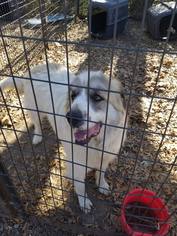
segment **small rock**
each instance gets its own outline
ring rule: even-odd
[[[149,167],[150,165],[151,164],[147,161],[145,160],[141,162],[141,165],[145,167]]]

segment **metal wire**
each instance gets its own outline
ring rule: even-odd
[[[151,205],[157,199],[165,197],[164,205],[160,209],[155,208],[151,209],[160,213],[173,202],[177,195],[177,187],[173,182],[169,180],[175,168],[177,168],[177,157],[169,162],[160,160],[160,154],[165,138],[174,139],[174,143],[176,142],[177,134],[168,132],[171,119],[176,108],[177,94],[163,95],[157,94],[157,88],[164,61],[166,55],[173,56],[177,56],[177,49],[168,46],[170,41],[171,29],[176,18],[177,1],[175,1],[175,5],[172,10],[166,39],[163,43],[163,47],[157,48],[148,48],[141,43],[143,39],[148,5],[148,0],[144,0],[143,17],[141,23],[141,32],[135,45],[128,45],[119,43],[119,38],[117,34],[118,27],[117,20],[120,10],[118,1],[115,9],[112,40],[107,41],[93,40],[91,35],[93,0],[88,0],[88,14],[87,18],[88,28],[88,38],[81,41],[70,39],[68,32],[69,25],[67,19],[69,1],[66,0],[57,2],[53,6],[53,1],[43,0],[20,1],[13,6],[15,0],[0,2],[0,20],[3,20],[2,25],[0,21],[0,32],[1,46],[5,56],[6,60],[0,70],[0,77],[12,77],[18,104],[14,104],[7,101],[5,94],[0,87],[1,100],[0,103],[0,108],[4,109],[11,123],[11,127],[7,127],[0,124],[0,128],[2,139],[0,146],[3,150],[7,150],[15,174],[6,173],[14,182],[18,181],[25,197],[19,196],[22,201],[30,202],[32,208],[34,199],[36,203],[35,207],[40,215],[44,214],[43,207],[47,209],[52,226],[53,224],[52,219],[53,211],[57,211],[57,202],[61,202],[65,210],[68,210],[68,203],[64,196],[71,194],[71,189],[65,188],[65,181],[71,181],[74,187],[75,183],[85,186],[85,181],[77,177],[79,173],[75,173],[75,166],[84,169],[85,179],[87,178],[87,173],[92,170],[92,166],[89,166],[89,151],[95,151],[100,152],[101,158],[99,168],[96,170],[99,174],[98,186],[104,190],[101,185],[101,178],[106,172],[103,165],[104,158],[108,155],[114,155],[117,159],[116,169],[112,175],[112,185],[116,184],[117,180],[122,181],[126,187],[123,190],[119,188],[119,196],[115,198],[114,185],[111,191],[111,197],[108,202],[105,198],[102,202],[106,209],[106,216],[116,211],[116,214],[120,214],[123,198],[128,195],[133,186],[141,186],[142,190],[139,199],[141,199],[144,193],[147,188],[156,185],[156,196],[150,197]],[[83,159],[85,163],[78,163],[74,149],[76,144],[73,137],[73,126],[69,129],[71,140],[66,140],[59,137],[60,133],[57,127],[58,118],[66,118],[66,115],[58,114],[55,105],[54,97],[52,91],[53,86],[67,86],[69,112],[72,110],[71,88],[81,88],[85,90],[87,94],[87,111],[86,118],[81,120],[87,123],[87,131],[86,138],[89,139],[89,128],[91,124],[96,124],[96,121],[90,119],[90,102],[89,95],[91,89],[98,90],[90,85],[92,66],[92,49],[109,50],[110,56],[107,65],[109,65],[108,89],[98,89],[106,94],[107,99],[106,104],[105,120],[102,122],[103,136],[102,148],[92,146],[88,143],[83,147],[84,153]],[[129,90],[122,93],[128,98],[126,107],[124,125],[108,124],[108,112],[111,94],[117,94],[121,95],[122,91],[111,90],[111,83],[113,79],[114,61],[117,49],[122,53],[132,53],[135,57],[132,67],[132,72]],[[140,53],[152,53],[157,54],[160,60],[154,84],[150,95],[142,91],[136,91],[134,88],[135,80],[138,73],[138,64],[141,60]],[[87,58],[87,76],[88,78],[86,86],[74,85],[71,83],[70,72],[70,62],[69,47],[84,47]],[[49,47],[54,43],[58,43],[64,47],[67,73],[67,83],[52,81],[50,68]],[[135,205],[128,205],[134,210],[126,213],[126,219],[129,220],[134,229],[143,227],[149,231],[154,230],[154,216],[148,215],[149,207],[139,205],[137,213]],[[147,128],[149,120],[152,115],[152,110],[154,99],[164,102],[169,102],[171,105],[169,114],[166,120],[164,130],[152,130]],[[50,154],[48,151],[48,144],[44,136],[44,132],[40,114],[45,116],[52,115],[54,124],[55,138],[53,142],[57,149],[55,158],[53,159],[59,161],[57,174],[50,166]],[[131,103],[134,98],[138,99],[145,98],[149,99],[149,104],[143,127],[133,127],[127,126],[131,108]],[[39,81],[47,84],[49,88],[52,111],[43,111],[38,107],[34,83]],[[32,143],[30,127],[25,114],[26,111],[35,112],[39,120],[39,124],[41,129],[42,144],[40,144],[41,149],[38,152]],[[30,82],[34,97],[35,109],[23,107],[22,100],[19,94],[16,82],[16,78]],[[32,162],[35,168],[36,182],[40,190],[40,195],[43,200],[39,205],[39,197],[30,176],[30,168],[25,157],[29,155],[29,151],[23,148],[19,138],[19,134],[29,136],[30,148],[30,154],[33,158]],[[121,144],[118,152],[113,152],[105,148],[106,137],[108,128],[121,129]],[[38,54],[43,57],[45,62],[48,80],[34,78],[31,72],[31,68]],[[152,153],[154,158],[142,157],[141,153],[146,137],[153,135],[158,136],[159,141],[157,150]],[[136,153],[131,153],[127,156],[124,150],[124,138],[126,133],[139,133]],[[96,201],[92,203],[97,210],[92,209],[91,213],[87,215],[89,220],[90,215],[93,215],[92,225],[89,230],[84,224],[82,229],[89,234],[91,231],[95,236],[97,226],[102,227],[97,217],[103,213],[96,208],[101,204]],[[25,126],[26,132],[15,127],[10,109],[20,109]],[[165,220],[159,221],[159,224],[165,224],[173,219],[170,235],[176,235],[177,219],[177,210],[175,207],[173,210],[169,209],[169,217]],[[150,167],[147,176],[141,179],[135,173],[140,162],[146,162]],[[37,155],[44,155],[44,161],[45,169],[42,174],[49,176],[48,180],[43,185],[40,180],[40,167],[37,159]],[[11,58],[6,44],[22,43],[22,51]],[[151,179],[157,164],[167,169],[162,180],[155,180]],[[61,143],[71,145],[71,160],[64,157],[60,154]],[[21,165],[25,169],[26,181],[30,189],[28,193],[20,169],[15,158],[14,153],[19,153]],[[63,22],[57,23],[57,19],[49,24],[46,22],[47,16],[52,15],[56,17],[58,13],[62,9],[64,16]],[[26,20],[32,17],[37,18],[41,20],[41,24],[37,29],[34,25],[29,26]],[[79,7],[80,1],[76,0],[74,4],[75,17],[73,18],[73,22],[78,23]],[[128,161],[131,163],[131,171],[128,173],[121,172],[122,163]],[[63,172],[62,163],[71,165],[71,177],[69,177]],[[14,133],[17,144],[11,144],[6,136],[6,132]],[[84,189],[84,195],[78,194],[78,196],[84,198],[84,208],[86,211],[86,201],[88,196],[86,187]],[[165,196],[162,188],[167,185],[171,190],[170,196]],[[83,214],[77,212],[75,216],[80,217],[78,223],[80,227],[83,219]],[[61,181],[57,186],[52,183],[51,176]],[[27,67],[28,76],[22,76],[20,72],[24,70],[24,65]],[[62,230],[67,231],[62,220],[59,224]],[[74,208],[75,202],[74,193],[73,191],[71,204]],[[101,229],[102,235],[109,235],[104,227]],[[61,26],[62,36],[59,40],[58,30]],[[49,189],[51,201],[48,201],[47,191],[44,189]],[[2,9],[8,4],[9,10],[6,12]],[[61,191],[61,196],[56,196],[55,191]],[[81,228],[78,228],[77,235],[82,234]],[[116,235],[122,235],[122,231],[117,233],[115,228]],[[8,97],[12,101],[13,97],[8,93]],[[5,164],[3,156],[3,151],[1,160]],[[17,29],[13,32],[13,26]],[[72,228],[68,226],[68,232]],[[11,18],[9,21],[3,19]],[[143,236],[146,232],[141,232]]]
[[[69,65],[68,48],[68,40],[67,29],[66,12],[66,1],[64,0],[64,11],[65,15],[64,24],[64,31],[65,41],[66,39],[65,44],[66,58],[67,74],[68,90],[69,106],[69,110],[71,113],[71,90],[70,73]],[[75,177],[74,164],[74,155],[73,138],[73,130],[72,125],[70,129],[71,143],[71,154],[72,164],[71,162],[72,168],[71,167],[72,171],[72,183],[74,187],[74,181],[76,181]],[[74,198],[74,192],[73,194],[73,200]],[[74,205],[74,200],[72,201],[73,203]]]

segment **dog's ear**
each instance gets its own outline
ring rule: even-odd
[[[125,98],[123,92],[122,86],[120,81],[116,79],[112,79],[111,82],[111,96],[112,104],[116,109],[117,110],[120,112],[124,113],[125,111],[126,105]]]

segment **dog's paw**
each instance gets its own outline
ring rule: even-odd
[[[99,187],[99,192],[105,195],[109,195],[111,192],[109,188],[109,185],[105,182],[103,183],[105,184]]]
[[[35,145],[36,145],[42,141],[42,136],[36,135],[34,135],[33,138],[32,142],[34,146]]]
[[[88,197],[85,198],[80,196],[78,198],[80,207],[83,212],[84,210],[84,213],[89,213],[91,210],[93,205],[91,201],[90,201]]]

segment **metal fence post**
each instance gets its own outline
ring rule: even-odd
[[[44,46],[45,44],[46,49],[49,49],[49,46],[47,41],[46,40],[48,38],[47,35],[47,25],[46,14],[45,1],[43,0],[39,0],[39,8],[41,20],[41,25],[43,28],[43,36],[45,40],[45,41]]]

